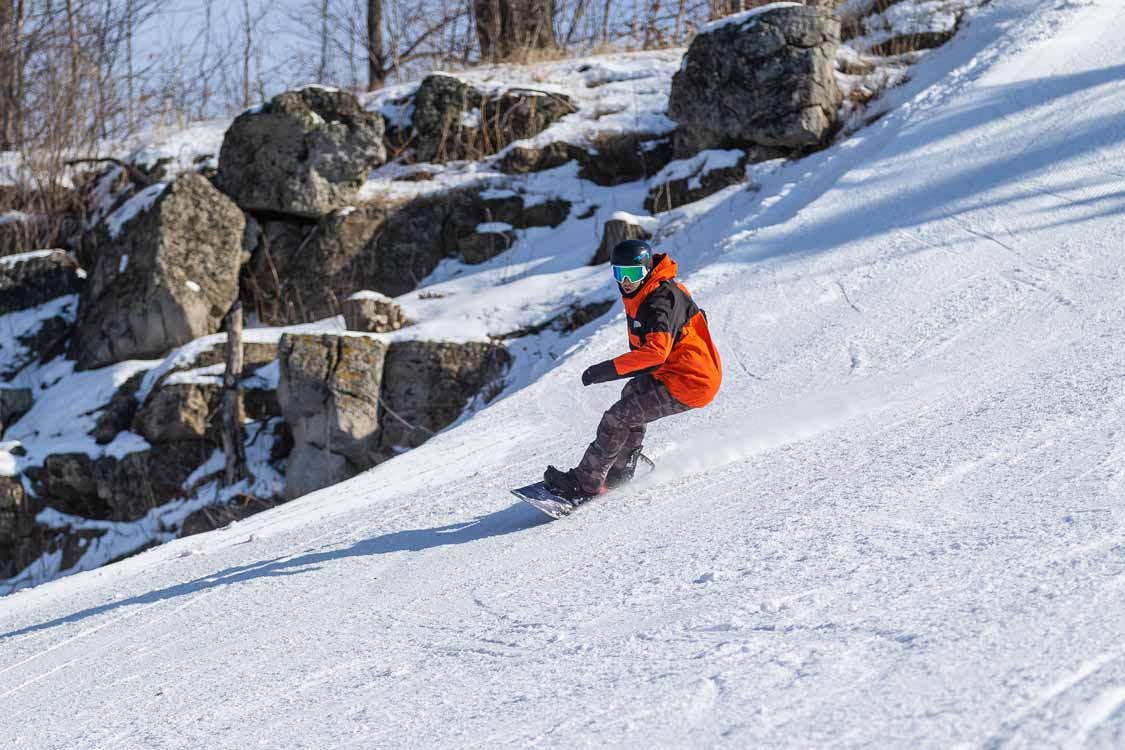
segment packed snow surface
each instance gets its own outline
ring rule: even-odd
[[[683,280],[706,310],[725,363],[725,384],[712,406],[653,425],[647,446],[659,470],[562,521],[550,522],[508,494],[553,463],[573,464],[619,386],[580,387],[580,371],[623,350],[621,308],[561,341],[556,358],[518,358],[513,383],[500,400],[426,443],[352,480],[207,535],[178,540],[116,564],[0,598],[0,740],[12,748],[478,747],[1121,747],[1125,741],[1125,282],[1125,101],[1122,3],[994,0],[949,44],[914,68],[881,120],[822,153],[775,169],[755,191],[726,191],[664,225],[662,247],[680,260]]]

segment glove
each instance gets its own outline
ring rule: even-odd
[[[619,377],[613,364],[612,361],[605,361],[592,366],[586,369],[583,373],[581,378],[584,386],[610,381]]]

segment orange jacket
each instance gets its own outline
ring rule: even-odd
[[[630,351],[596,367],[605,370],[605,380],[628,377],[649,373],[666,385],[671,394],[680,402],[691,407],[706,406],[718,392],[722,378],[720,357],[710,337],[705,314],[694,302],[685,287],[676,280],[677,264],[665,254],[655,254],[653,268],[635,293],[623,296],[626,311]]]

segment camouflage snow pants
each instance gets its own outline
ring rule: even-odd
[[[630,379],[623,389],[620,399],[605,412],[598,426],[596,438],[588,447],[578,466],[573,470],[584,491],[592,495],[602,486],[611,468],[623,468],[632,452],[642,446],[647,424],[664,417],[684,412],[691,408],[675,399],[665,385],[651,375],[646,374]]]

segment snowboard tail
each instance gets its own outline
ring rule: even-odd
[[[514,495],[552,518],[557,519],[567,516],[583,505],[595,498],[589,497],[573,501],[560,497],[552,492],[544,482],[537,482],[511,491]],[[642,465],[647,469],[642,473],[650,473],[655,467],[654,462],[642,454],[638,454],[638,468]]]

